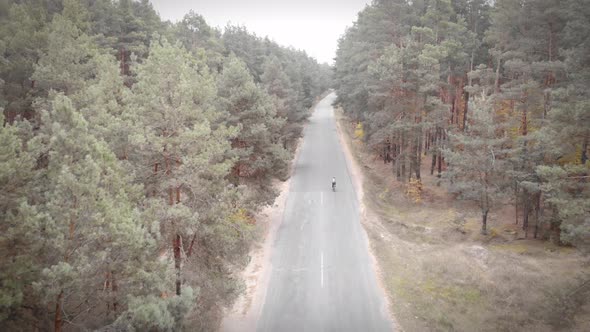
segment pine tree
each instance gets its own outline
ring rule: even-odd
[[[0,185],[3,189],[0,196],[0,252],[4,258],[0,262],[0,324],[9,329],[16,329],[20,326],[26,326],[22,323],[27,320],[26,314],[20,309],[23,304],[28,304],[28,290],[30,283],[38,277],[39,270],[36,266],[36,255],[39,251],[39,247],[29,234],[36,231],[39,226],[39,219],[34,208],[27,203],[27,193],[31,190],[34,177],[34,157],[25,147],[23,136],[19,131],[24,130],[31,132],[24,122],[20,128],[16,125],[6,124],[0,128]],[[0,122],[4,122],[4,117],[0,113]]]
[[[298,106],[295,97],[296,93],[291,87],[291,83],[280,62],[276,55],[266,59],[263,66],[264,71],[261,77],[261,82],[267,93],[271,96],[277,116],[286,119],[285,124],[281,130],[281,139],[283,147],[287,148],[288,144],[292,145],[297,138],[300,137],[302,130],[302,123],[306,118],[307,112],[301,110]]]
[[[543,147],[545,164],[536,167],[536,174],[540,179],[540,188],[548,207],[546,215],[550,230],[550,238],[556,243],[567,242],[587,251],[590,247],[587,239],[590,232],[590,226],[588,218],[590,190],[588,186],[589,163],[588,159],[590,135],[590,109],[588,101],[589,95],[587,87],[590,80],[590,70],[587,64],[589,47],[588,38],[590,11],[576,1],[570,1],[565,4],[568,14],[562,37],[564,45],[562,52],[568,78],[567,85],[563,84],[552,92],[551,104],[545,125],[539,132],[539,145]]]
[[[130,140],[133,149],[130,153],[130,160],[135,166],[137,177],[146,187],[148,212],[152,214],[151,218],[159,222],[163,238],[170,243],[176,272],[175,291],[178,296],[182,291],[182,279],[183,245],[189,246],[191,235],[198,234],[207,212],[197,208],[207,206],[207,202],[212,202],[219,188],[214,186],[226,176],[233,164],[233,160],[227,158],[230,138],[235,137],[236,128],[226,128],[213,108],[213,99],[216,93],[214,81],[204,61],[195,59],[179,46],[173,46],[165,41],[153,42],[148,59],[136,69],[137,81],[132,90],[133,94],[128,109],[134,128]]]
[[[237,155],[238,159],[233,169],[233,177],[236,184],[240,183],[241,179],[251,179],[247,184],[256,186],[259,191],[254,196],[261,202],[268,202],[274,200],[274,194],[268,192],[270,180],[274,177],[284,177],[288,168],[289,152],[283,148],[280,139],[280,132],[285,120],[277,116],[270,97],[262,88],[255,84],[245,65],[235,57],[230,57],[224,67],[218,81],[220,110],[227,114],[227,121],[229,125],[241,127],[238,136],[232,141],[232,145]]]
[[[115,58],[110,55],[102,54],[94,59],[96,71],[96,76],[92,79],[86,82],[87,87],[74,96],[82,113],[89,123],[89,129],[95,137],[104,140],[120,160],[127,160],[129,157],[130,149],[129,136],[133,134],[133,127],[130,116],[126,112],[127,106],[131,99],[130,90],[125,84],[125,77],[120,74],[118,63]]]
[[[52,102],[51,112],[42,112],[40,132],[30,141],[31,149],[43,158],[45,166],[39,170],[37,187],[33,192],[39,194],[39,202],[34,206],[38,210],[40,227],[27,236],[32,240],[39,241],[42,250],[39,254],[41,270],[39,279],[32,285],[42,304],[53,306],[54,330],[60,331],[66,322],[83,323],[88,327],[102,323],[103,318],[85,316],[86,312],[102,302],[107,304],[107,313],[113,319],[126,307],[127,295],[153,292],[162,288],[164,273],[151,258],[156,252],[155,244],[146,227],[140,220],[136,205],[141,196],[140,186],[129,185],[131,181],[105,143],[96,139],[89,131],[87,122],[80,113],[76,111],[68,98],[58,94]],[[94,285],[105,285],[98,293]]]
[[[564,19],[560,9],[561,5],[558,1],[548,0],[531,3],[523,3],[504,1],[498,3],[492,14],[492,23],[486,39],[496,45],[494,52],[499,60],[496,70],[496,89],[501,95],[506,121],[510,123],[512,137],[510,158],[511,164],[510,176],[512,177],[515,197],[516,222],[519,223],[519,211],[522,211],[522,225],[526,235],[528,230],[530,213],[535,209],[535,216],[539,216],[540,201],[539,178],[535,171],[535,166],[544,162],[545,146],[536,143],[544,136],[536,131],[546,125],[548,116],[553,105],[554,91],[560,85],[564,72],[563,57],[557,52],[563,40],[559,37],[564,26]],[[530,29],[534,24],[536,29]],[[537,226],[540,221],[536,219]]]
[[[209,66],[212,71],[218,72],[222,69],[223,57],[225,50],[221,39],[221,35],[219,31],[209,26],[202,16],[191,11],[184,16],[183,20],[177,23],[174,27],[175,36],[179,42],[196,57],[201,57],[200,52],[204,52]]]
[[[34,66],[39,60],[47,44],[47,27],[48,8],[40,4],[32,3],[12,3],[0,19],[0,79],[4,82],[1,86],[1,97],[4,101],[5,120],[11,122],[19,116],[30,119],[34,116],[34,111],[31,105],[34,96],[31,92],[36,88],[36,82],[30,78],[34,70]]]
[[[590,251],[590,185],[588,181],[589,168],[587,163],[586,165],[546,166],[541,165],[537,167],[537,173],[541,180],[541,190],[545,196],[545,200],[552,211],[549,219],[551,234],[551,240],[558,244],[563,242],[574,245],[585,252]]]
[[[260,76],[262,73],[262,67],[264,59],[264,45],[258,36],[249,32],[247,28],[242,26],[233,26],[228,24],[224,29],[224,33],[222,37],[223,42],[226,49],[226,56],[233,54],[245,64],[250,74],[256,82],[260,82]]]
[[[39,63],[35,65],[35,71],[32,76],[32,79],[38,82],[38,88],[46,92],[50,90],[54,90],[71,96],[85,87],[87,81],[96,74],[96,67],[93,60],[96,56],[98,51],[92,42],[90,37],[85,34],[76,26],[75,22],[70,21],[67,17],[57,14],[54,18],[49,28],[48,47],[47,52],[39,59]]]
[[[83,33],[88,34],[90,31],[91,24],[90,21],[90,14],[85,4],[79,1],[73,0],[63,0],[63,7],[62,14],[63,18],[73,24],[77,29]]]
[[[503,148],[505,139],[501,125],[494,116],[493,97],[484,92],[479,98],[472,98],[470,108],[472,112],[472,122],[465,132],[449,133],[449,140],[450,148],[444,150],[444,155],[452,166],[444,175],[451,181],[451,191],[459,193],[459,198],[476,201],[481,211],[482,219],[482,234],[487,234],[488,214],[501,200],[505,194],[506,186],[505,178],[503,174],[506,152]]]

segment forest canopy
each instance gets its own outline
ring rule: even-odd
[[[420,184],[423,159],[431,161],[430,174],[439,177],[457,197],[475,202],[481,210],[482,233],[486,234],[488,214],[504,204],[513,204],[516,210],[515,221],[521,225],[525,236],[549,238],[558,244],[573,245],[585,251],[590,250],[590,173],[589,150],[590,128],[590,7],[582,0],[546,0],[530,1],[508,0],[376,0],[360,13],[357,20],[340,39],[335,65],[335,83],[339,104],[347,115],[362,126],[363,139],[376,155],[380,155],[400,181]]]

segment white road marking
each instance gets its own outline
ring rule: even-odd
[[[324,271],[323,256],[323,252],[321,252],[321,286],[323,289],[324,281],[324,276],[323,269]]]
[[[305,219],[304,220],[302,224],[301,224],[300,228],[301,232],[305,226],[308,222],[307,218]]]

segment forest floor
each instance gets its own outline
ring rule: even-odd
[[[402,331],[554,331],[558,330],[577,331],[590,331],[590,258],[584,256],[574,248],[554,246],[550,241],[532,239],[532,231],[526,239],[520,225],[514,224],[514,206],[507,205],[492,213],[488,220],[488,236],[481,235],[481,214],[473,203],[455,200],[446,190],[444,183],[437,187],[437,175],[431,176],[425,158],[422,171],[422,200],[418,202],[406,196],[406,184],[396,180],[390,164],[386,164],[364,147],[361,140],[354,138],[354,125],[337,110],[336,114],[340,129],[361,170],[364,191],[362,223],[370,239],[371,250],[377,259],[381,281],[386,289],[393,314]]]

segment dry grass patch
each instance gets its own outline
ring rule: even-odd
[[[517,226],[511,223],[509,206],[490,217],[489,236],[480,235],[481,217],[477,208],[467,202],[457,201],[445,191],[444,185],[437,186],[438,179],[429,175],[427,169],[423,169],[422,198],[418,203],[413,197],[407,197],[404,185],[399,183],[392,174],[390,165],[384,165],[363,149],[362,142],[352,139],[354,128],[339,114],[340,125],[364,174],[364,200],[369,212],[364,217],[363,224],[370,238],[372,250],[379,263],[384,285],[387,289],[396,319],[405,331],[589,331],[590,261],[573,248],[556,247],[549,242],[529,239],[518,240]]]

